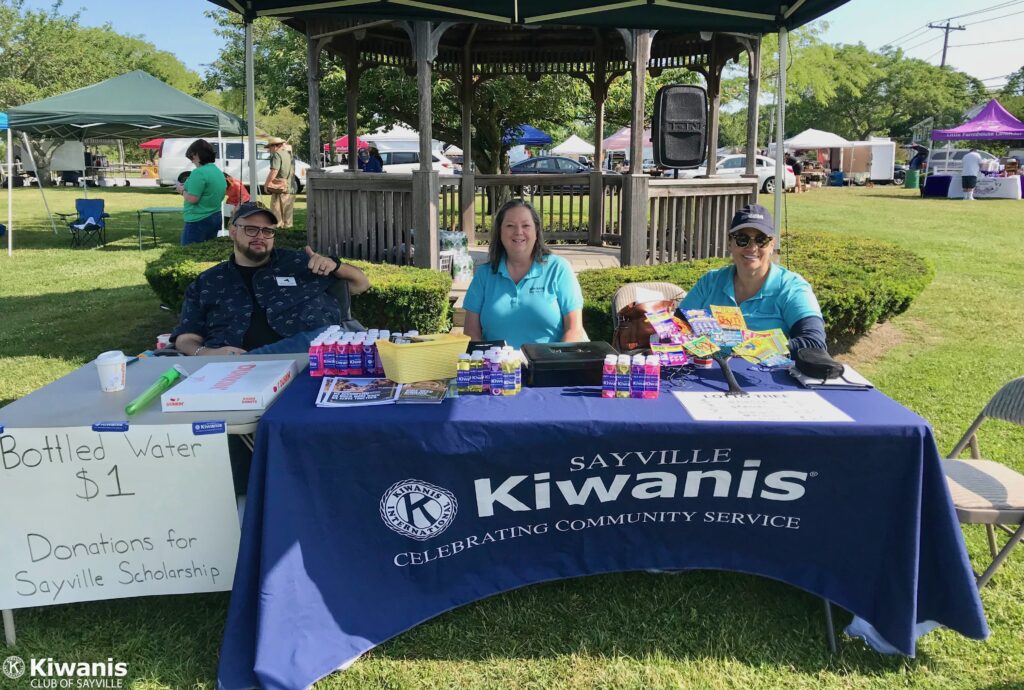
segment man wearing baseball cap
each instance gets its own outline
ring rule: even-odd
[[[230,222],[229,234],[233,242],[233,253],[229,259],[200,274],[186,290],[179,323],[172,333],[171,340],[177,350],[187,355],[233,355],[247,352],[271,354],[306,351],[311,339],[329,325],[342,323],[342,307],[328,291],[338,280],[348,281],[350,295],[359,294],[369,288],[369,282],[361,270],[331,257],[316,254],[309,245],[302,251],[274,248],[278,219],[273,212],[254,203],[239,204]]]
[[[735,215],[730,225],[728,247],[732,260],[730,265],[710,271],[701,277],[679,305],[679,314],[689,309],[705,309],[711,306],[739,306],[749,329],[759,331],[781,328],[787,337],[791,354],[802,348],[826,349],[826,339],[822,314],[810,284],[801,276],[774,263],[775,240],[772,216],[765,207],[754,204],[742,207]]]
[[[267,143],[267,150],[271,153],[270,162],[270,169],[264,187],[271,197],[271,209],[280,221],[280,227],[286,229],[293,227],[293,209],[296,192],[293,157],[291,151],[287,150],[285,138],[271,137]]]

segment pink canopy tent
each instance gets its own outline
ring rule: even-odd
[[[139,146],[142,149],[159,150],[164,140],[163,138],[156,138],[140,143]]]
[[[345,135],[335,141],[335,150],[345,152],[348,148],[348,136]],[[369,147],[369,144],[365,141],[358,137],[356,141],[357,150],[365,149]],[[329,148],[329,144],[324,144],[324,149],[326,152]]]
[[[603,150],[608,151],[628,151],[630,143],[631,129],[628,127],[623,127],[610,136],[604,139],[602,143]],[[643,145],[646,149],[652,147],[652,129],[645,129],[643,135]]]
[[[933,130],[931,134],[932,140],[942,141],[957,140],[991,140],[1024,139],[1024,124],[1005,109],[996,99],[992,99],[975,118],[957,127],[944,130]]]

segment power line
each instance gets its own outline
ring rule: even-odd
[[[974,25],[988,22],[1020,14],[1024,14],[1024,10],[1011,13],[977,21],[965,24],[965,26],[974,26]]]
[[[911,37],[916,35],[920,35],[922,31],[926,32],[928,28],[926,24],[921,26],[892,40],[882,44],[882,47],[887,46],[896,46],[899,42],[912,40]]]
[[[904,48],[904,52],[908,53],[914,49],[933,42],[940,37],[936,35],[932,35],[927,39],[910,47]]]
[[[949,21],[955,19],[971,16],[1001,9],[1024,2],[1024,0],[1010,0],[1012,1],[1005,2],[985,8],[962,14],[949,17],[940,21]]]
[[[957,44],[949,46],[950,47],[962,48],[963,47],[972,47],[986,45],[999,44],[1003,43],[1024,41],[1024,37],[1020,38],[1008,39],[1003,40],[982,42],[977,43],[965,44]]]

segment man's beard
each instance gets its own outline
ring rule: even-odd
[[[271,250],[266,245],[260,250],[253,249],[248,243],[240,248],[241,253],[249,260],[255,262],[262,262],[268,259]]]

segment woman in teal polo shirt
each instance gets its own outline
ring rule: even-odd
[[[752,330],[782,329],[788,339],[791,354],[802,348],[826,349],[826,338],[821,310],[810,284],[801,276],[772,262],[774,243],[772,217],[767,209],[759,205],[748,205],[737,211],[730,226],[728,246],[733,264],[707,273],[701,277],[679,305],[679,314],[689,309],[700,309],[712,306],[739,306],[748,327]]]
[[[477,270],[464,299],[465,318],[464,333],[474,340],[503,340],[517,348],[525,343],[564,342],[579,342],[588,340],[582,324],[583,299],[579,284],[567,261],[552,254],[544,244],[540,217],[531,205],[518,198],[503,204],[495,216],[488,263]]]

